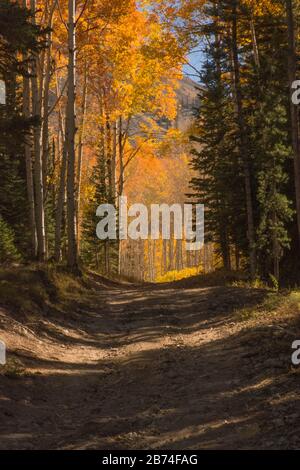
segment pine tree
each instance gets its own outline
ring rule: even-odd
[[[0,240],[0,263],[7,263],[19,261],[21,257],[16,246],[14,237],[14,233],[11,227],[5,222],[0,215],[0,235],[1,233]]]
[[[206,11],[212,21],[205,27],[205,33],[210,35],[209,44],[205,51],[206,59],[204,66],[204,71],[201,77],[204,88],[200,96],[200,106],[198,122],[198,134],[191,139],[198,144],[193,152],[192,167],[199,174],[191,180],[191,186],[198,201],[204,203],[206,207],[206,233],[207,241],[213,240],[219,249],[224,265],[227,269],[231,269],[231,246],[235,247],[235,253],[237,260],[242,253],[246,256],[246,234],[240,229],[246,225],[245,212],[245,196],[244,191],[242,162],[237,149],[237,130],[234,115],[234,108],[231,91],[228,83],[222,78],[227,71],[228,51],[226,39],[222,33],[219,5],[215,4]]]
[[[284,52],[286,48],[286,38],[281,28],[275,28],[269,17],[262,17],[259,22],[264,24],[264,28],[255,28],[259,32],[256,37],[259,48],[259,67],[255,66],[255,58],[249,54],[248,64],[245,74],[247,85],[247,99],[251,103],[248,107],[248,127],[251,131],[251,144],[253,159],[254,186],[256,191],[257,246],[259,253],[260,267],[259,271],[265,278],[272,274],[279,282],[280,274],[280,261],[285,251],[290,245],[290,237],[288,233],[288,224],[292,218],[293,212],[289,195],[287,189],[289,180],[288,165],[292,152],[289,142],[288,121],[288,93],[282,89],[285,80],[286,66],[286,60]]]
[[[228,246],[233,246],[238,259],[242,253],[244,259],[249,260],[253,278],[253,252],[257,251],[259,255],[258,274],[266,278],[273,274],[278,282],[280,275],[280,260],[285,256],[290,243],[289,230],[293,212],[291,206],[289,158],[292,152],[289,144],[288,95],[285,85],[286,77],[286,58],[284,52],[287,46],[287,37],[283,22],[276,9],[273,14],[261,12],[256,17],[248,4],[237,1],[233,3],[226,0],[214,3],[206,12],[208,20],[204,32],[209,35],[209,45],[206,51],[207,58],[202,78],[204,89],[198,122],[198,134],[195,139],[202,147],[194,152],[193,165],[198,174],[192,181],[192,186],[197,196],[205,202],[207,209],[207,231],[222,253],[224,264],[228,269]],[[250,248],[247,248],[249,237],[249,227],[253,227]],[[249,218],[251,208],[251,224]],[[243,179],[246,184],[243,189]]]
[[[27,257],[30,235],[27,220],[28,207],[26,189],[26,173],[24,152],[25,142],[36,122],[34,117],[24,117],[22,106],[22,92],[19,77],[27,75],[27,67],[28,63],[23,57],[43,47],[42,32],[39,27],[31,24],[29,11],[20,7],[17,3],[13,3],[7,0],[3,0],[0,5],[0,78],[6,83],[6,105],[0,105],[0,176],[1,180],[0,197],[0,213],[5,223],[9,224],[15,235],[15,242],[22,253]]]
[[[81,255],[84,262],[90,266],[105,274],[117,274],[118,270],[118,243],[110,240],[99,240],[96,235],[96,227],[99,220],[96,215],[97,207],[101,204],[114,204],[115,202],[112,198],[110,187],[110,161],[106,160],[104,140],[101,135],[98,151],[97,161],[90,178],[89,185],[91,189],[91,194],[85,210],[83,224],[83,230],[81,246]]]

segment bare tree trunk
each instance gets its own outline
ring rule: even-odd
[[[191,257],[191,252],[190,250],[186,250],[185,248],[186,258],[186,267],[189,268],[192,266]]]
[[[181,270],[183,266],[182,259],[182,240],[178,240],[180,239],[176,240],[176,247],[175,256],[176,270],[179,271]]]
[[[58,262],[61,260],[61,246],[62,228],[63,214],[65,199],[66,172],[67,168],[67,136],[63,134],[67,134],[67,127],[65,133],[63,132],[63,128],[61,112],[59,117],[60,125],[60,132],[63,137],[64,135],[62,157],[60,175],[59,189],[58,194],[56,210],[55,219],[55,261]]]
[[[113,194],[113,188],[112,167],[112,134],[110,117],[108,113],[106,113],[105,121],[105,146],[106,164],[108,179],[108,190],[109,200],[110,204],[112,202]]]
[[[205,243],[203,250],[203,262],[204,274],[208,273],[207,262],[207,243]]]
[[[77,232],[78,238],[78,251],[79,249],[80,240],[79,233],[79,227],[80,205],[81,184],[82,174],[82,167],[83,145],[84,129],[85,123],[87,104],[88,75],[87,61],[85,62],[84,69],[84,74],[83,91],[81,109],[81,122],[79,135],[78,146],[77,171],[77,186],[76,191],[77,195],[76,200],[77,204],[76,213]]]
[[[51,29],[48,35],[48,47],[46,55],[46,61],[45,76],[43,88],[42,109],[43,122],[42,129],[42,150],[43,172],[43,184],[46,192],[47,180],[47,173],[49,153],[49,96],[51,73],[51,56],[52,36]],[[53,12],[51,12],[48,27],[52,28],[52,22]]]
[[[157,240],[153,240],[153,262],[152,260],[153,273],[152,278],[153,276],[153,281],[155,281],[156,277],[156,252],[157,244]]]
[[[32,258],[36,259],[37,253],[37,237],[36,233],[35,210],[34,185],[33,178],[32,167],[31,144],[28,136],[26,136],[25,144],[24,149],[25,153],[26,173],[27,192],[29,209],[29,221],[30,225]],[[31,114],[30,113],[30,82],[29,78],[25,76],[23,80],[23,114],[25,119],[29,119]],[[27,9],[27,0],[23,0],[23,7]],[[24,55],[24,61],[26,58]]]
[[[198,250],[196,251],[195,252],[195,267],[200,268],[201,260],[201,252],[202,251]]]
[[[173,240],[174,239],[170,238],[169,243],[169,260],[168,271],[172,271],[174,268],[174,249]]]
[[[29,208],[29,216],[31,239],[31,243],[32,257],[36,259],[37,253],[37,237],[36,233],[35,210],[34,189],[32,169],[31,145],[28,141],[28,136],[26,136],[25,147],[26,176],[27,188],[27,192]],[[29,79],[25,76],[23,87],[23,110],[24,118],[28,119],[30,116],[30,86]]]
[[[286,0],[286,9],[288,33],[288,74],[290,91],[291,95],[290,100],[291,124],[292,128],[292,142],[294,157],[294,174],[296,197],[296,201],[297,221],[299,245],[300,245],[300,155],[299,132],[299,122],[297,106],[292,103],[292,83],[296,80],[297,62],[295,38],[295,25],[292,0]]]
[[[162,245],[163,253],[163,270],[162,274],[165,274],[167,271],[168,266],[167,265],[167,240],[163,239],[162,241],[163,247]]]
[[[122,121],[122,117],[120,116],[119,120],[117,140],[118,140],[117,144],[118,148],[118,155],[119,159],[118,163],[119,169],[118,167],[119,173],[118,188],[118,195],[120,198],[123,194],[124,188],[124,171],[123,152],[122,126],[123,127]],[[118,239],[118,273],[121,274],[122,266],[121,267],[122,259],[122,240]]]
[[[34,173],[36,212],[36,224],[38,248],[38,260],[42,262],[45,260],[46,252],[45,224],[44,203],[43,171],[41,151],[41,122],[39,93],[37,76],[38,62],[38,58],[37,54],[34,54],[32,62],[32,76],[31,80],[32,90],[32,114],[38,119],[38,123],[35,125],[33,133],[34,155]],[[36,4],[35,0],[30,0],[30,3],[32,15],[32,21],[35,25],[36,20],[35,16],[36,12]]]
[[[147,241],[148,260],[148,273],[149,281],[152,282],[152,241],[153,240],[149,239]]]
[[[117,124],[115,120],[112,127],[113,137],[112,148],[111,169],[111,176],[112,194],[112,198],[115,203],[116,195],[116,169],[117,149]]]
[[[119,120],[118,138],[119,158],[119,189],[118,187],[119,196],[122,196],[124,189],[124,167],[123,154],[123,150],[122,127],[123,129],[122,117],[120,117]]]
[[[136,271],[137,275],[137,280],[139,281],[143,281],[144,279],[144,240],[141,240],[141,239],[136,242],[137,246],[137,267]]]
[[[246,205],[247,213],[247,222],[249,247],[250,274],[252,279],[255,279],[256,269],[256,260],[255,235],[252,195],[251,182],[248,148],[246,136],[246,131],[243,113],[242,97],[240,81],[240,70],[238,54],[237,25],[237,0],[233,0],[232,13],[232,54],[234,69],[234,83],[237,114],[237,122],[239,130],[240,144],[240,149],[243,160],[245,184]]]
[[[67,112],[67,150],[68,154],[67,177],[67,224],[68,246],[67,259],[68,267],[76,271],[78,267],[77,238],[76,229],[76,212],[75,189],[75,139],[76,129],[75,106],[75,74],[76,70],[75,31],[76,27],[75,20],[75,6],[76,0],[68,0],[68,12],[69,16],[68,23],[68,89]]]
[[[258,70],[260,67],[260,60],[258,47],[256,34],[255,25],[253,14],[252,10],[251,13],[250,26],[252,42],[253,52],[255,64]]]

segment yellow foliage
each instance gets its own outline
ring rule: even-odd
[[[194,276],[196,276],[202,273],[203,269],[199,266],[199,267],[186,268],[182,270],[178,271],[174,270],[170,271],[163,275],[157,276],[156,281],[158,283],[171,282],[176,281]]]

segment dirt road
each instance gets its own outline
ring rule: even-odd
[[[265,319],[256,323],[238,321],[235,311],[245,305],[254,305],[264,297],[264,292],[230,287],[212,287],[208,288],[163,286],[102,286],[99,282],[87,300],[76,307],[70,318],[44,318],[37,329],[23,327],[7,317],[5,310],[1,311],[1,338],[6,340],[10,354],[25,363],[25,375],[0,378],[0,449],[207,449],[296,448],[300,446],[299,419],[299,375],[290,373],[290,340],[277,325]],[[279,349],[272,347],[272,338]]]

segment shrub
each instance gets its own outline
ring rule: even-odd
[[[14,239],[14,235],[13,231],[10,226],[6,223],[0,215],[0,263],[10,263],[18,261],[21,259],[20,253],[18,251],[15,245]]]

